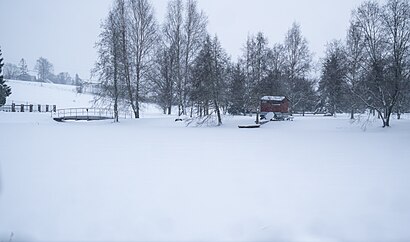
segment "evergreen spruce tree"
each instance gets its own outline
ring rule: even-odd
[[[344,48],[340,41],[335,40],[330,43],[327,48],[326,56],[323,63],[322,70],[322,74],[321,79],[319,83],[319,90],[322,104],[330,114],[335,115],[339,111],[349,111],[349,105],[347,105],[350,98],[348,94],[349,94],[349,90],[345,79],[346,73],[346,58]]]
[[[20,76],[24,76],[23,75],[25,76],[28,75],[28,67],[26,62],[24,58],[23,57],[20,61],[19,66],[20,72]]]
[[[11,88],[5,84],[5,80],[4,80],[2,72],[2,68],[4,64],[3,65],[3,60],[1,50],[0,48],[0,107],[4,105],[6,103],[6,99],[10,94],[11,96]]]
[[[239,63],[233,68],[233,69],[230,73],[231,79],[230,77],[229,94],[229,113],[235,115],[241,114],[245,114],[246,112],[245,108],[246,88],[246,76],[244,71],[241,67]]]
[[[227,69],[227,64],[229,61],[225,52],[221,46],[219,41],[216,36],[212,41],[209,35],[205,39],[205,40],[201,49],[194,63],[192,71],[192,76],[193,82],[191,94],[192,102],[196,104],[197,108],[197,116],[201,118],[202,117],[209,118],[213,113],[216,114],[217,120],[217,126],[222,125],[222,118],[221,109],[227,87],[225,82]]]

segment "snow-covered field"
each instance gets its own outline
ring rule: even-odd
[[[123,120],[117,125],[110,121],[57,123],[50,118],[50,114],[28,113],[0,113],[1,148],[0,171],[0,241],[8,241],[13,233],[12,241],[302,241],[410,241],[410,207],[410,119],[393,120],[393,128],[383,129],[376,123],[365,131],[355,124],[350,124],[347,116],[332,117],[296,117],[294,122],[272,122],[259,129],[238,129],[236,125],[250,123],[255,119],[250,117],[226,117],[222,127],[187,127],[182,123],[174,122],[175,117],[168,117],[148,110],[142,120]]]

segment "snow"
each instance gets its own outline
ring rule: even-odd
[[[89,94],[77,94],[75,86],[67,85],[45,83],[35,82],[28,82],[13,80],[9,80],[5,83],[12,88],[12,94],[7,99],[7,105],[11,105],[13,102],[17,104],[50,105],[56,105],[58,109],[76,107],[90,107],[93,103],[93,96]]]
[[[0,113],[1,138],[0,181],[0,241],[8,241],[12,232],[14,241],[302,241],[409,241],[410,201],[409,157],[410,119],[393,120],[393,128],[383,129],[377,122],[363,131],[359,125],[350,123],[347,115],[340,115],[336,118],[319,116],[296,117],[294,122],[271,122],[258,129],[239,129],[238,125],[252,124],[256,117],[225,117],[223,127],[186,127],[183,122],[174,122],[175,117],[162,116],[151,105],[140,120],[122,120],[118,125],[109,121],[56,123],[48,113]],[[65,92],[59,88],[54,92]]]
[[[282,101],[287,97],[281,96],[265,96],[261,98],[261,100],[266,101]]]

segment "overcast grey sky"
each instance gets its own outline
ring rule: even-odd
[[[35,61],[41,56],[46,58],[54,64],[55,73],[66,71],[73,75],[78,72],[82,78],[89,78],[91,69],[96,59],[96,51],[93,46],[98,39],[101,20],[106,16],[113,0],[0,0],[0,45],[6,62],[18,64],[21,58],[26,58],[30,69],[34,69]],[[307,38],[311,49],[315,54],[316,59],[322,57],[327,42],[333,39],[340,39],[344,38],[349,22],[351,11],[363,1],[361,0],[199,0],[199,7],[205,11],[209,18],[209,25],[208,29],[211,34],[217,34],[223,46],[235,61],[241,53],[241,49],[245,42],[248,35],[263,31],[268,38],[270,45],[283,41],[286,32],[294,21],[301,25],[303,35]],[[152,0],[155,9],[158,22],[162,23],[166,10],[167,0]]]

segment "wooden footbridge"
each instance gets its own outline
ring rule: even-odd
[[[57,111],[53,113],[53,119],[56,121],[60,122],[72,120],[73,121],[88,121],[101,120],[114,119],[114,113],[113,111],[109,109],[91,108],[69,108],[67,109],[61,109],[55,110]]]

